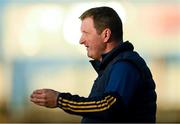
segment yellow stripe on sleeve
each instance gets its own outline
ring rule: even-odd
[[[83,112],[98,112],[106,110],[112,106],[116,101],[116,98],[113,98],[113,102],[112,100],[107,106],[105,106],[102,108],[88,109],[84,110],[86,109],[75,109],[67,107],[62,107],[62,109],[67,110],[69,110],[73,112],[80,112],[78,113]]]
[[[107,99],[108,97],[105,98],[105,99],[98,102],[95,102],[95,104],[91,105],[86,104],[88,105],[86,106],[74,105],[66,103],[61,102],[63,103],[61,103],[59,100],[59,104],[60,104],[65,107],[66,106],[67,108],[67,106],[71,108],[77,108],[75,109],[80,108],[86,109],[89,108],[98,108],[103,107],[109,105],[107,104],[115,98],[113,97],[109,97],[111,98]],[[100,103],[102,104],[99,104]],[[83,103],[83,105],[84,105],[84,104]]]
[[[100,101],[96,101],[84,102],[71,101],[66,99],[59,98],[59,101],[65,102],[70,104],[74,104],[75,106],[75,104],[79,105],[83,105],[94,104],[98,104],[103,102],[107,100],[110,96],[109,94],[107,97],[104,97],[106,98]]]

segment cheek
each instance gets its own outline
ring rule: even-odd
[[[104,48],[102,43],[95,43],[92,48],[92,52],[97,55],[98,55],[98,56],[102,54],[103,50],[103,48]]]
[[[98,51],[101,50],[103,45],[102,40],[102,39],[96,36],[92,37],[89,37],[88,40],[88,44],[92,50],[93,49],[94,51]]]
[[[104,44],[102,40],[100,39],[98,39],[95,43],[96,49],[98,50],[102,50],[104,48]]]

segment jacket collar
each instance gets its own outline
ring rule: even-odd
[[[133,51],[134,48],[132,44],[128,41],[127,41],[125,42],[124,42],[113,49],[109,52],[102,55],[102,59],[101,63],[99,60],[90,60],[90,62],[98,74],[99,74],[100,71],[105,69],[105,68],[113,59],[114,58],[120,53],[124,51]]]

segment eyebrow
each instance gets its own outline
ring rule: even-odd
[[[89,33],[86,31],[82,31],[82,33]]]

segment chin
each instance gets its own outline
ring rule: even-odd
[[[94,59],[96,58],[88,54],[87,56],[92,59]]]
[[[98,56],[94,56],[90,54],[87,53],[87,56],[92,59],[97,60],[99,60],[99,57]]]

